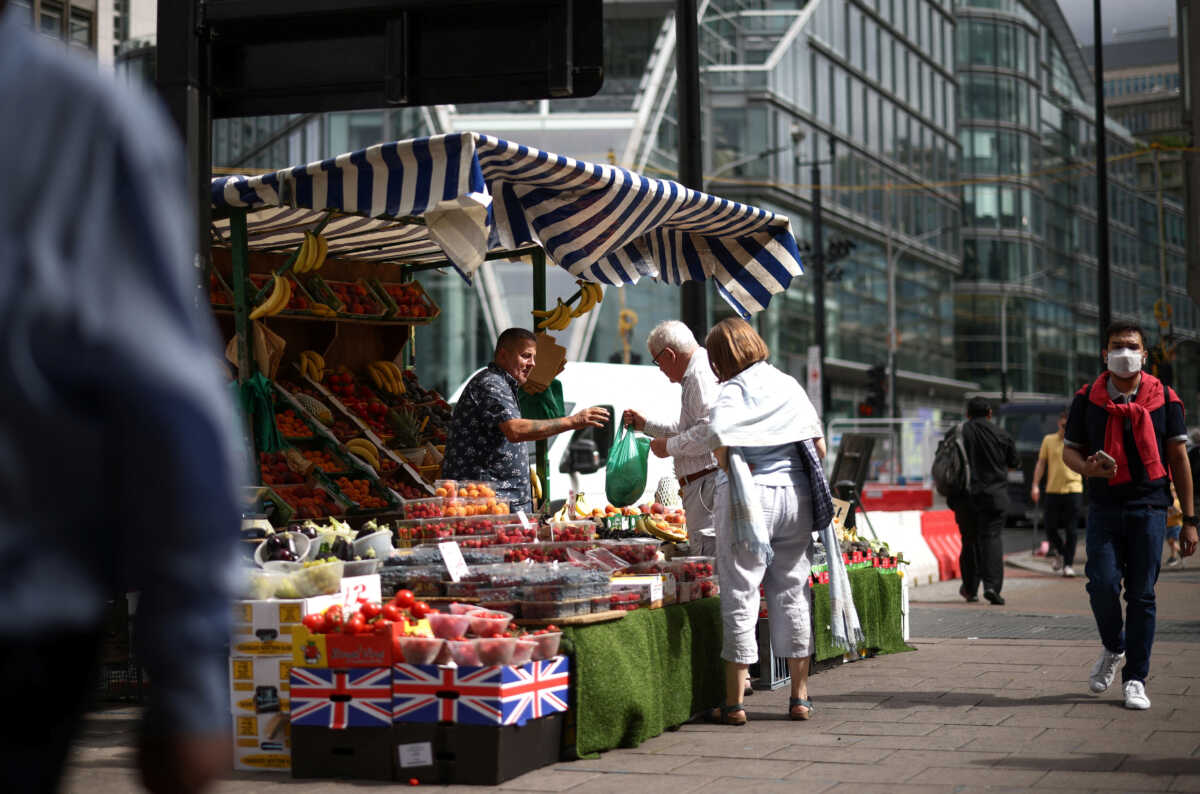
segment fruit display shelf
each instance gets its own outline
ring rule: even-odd
[[[365,280],[360,279],[354,282],[327,280],[315,274],[309,276],[306,283],[307,289],[318,300],[334,310],[339,320],[363,321],[382,321],[388,319],[388,307],[384,304]]]
[[[404,282],[383,282],[376,278],[366,280],[375,293],[388,308],[388,318],[412,325],[421,325],[430,323],[440,316],[441,310],[418,281]]]

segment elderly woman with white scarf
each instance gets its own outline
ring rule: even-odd
[[[789,718],[807,721],[814,713],[807,686],[813,639],[811,590],[808,582],[812,558],[812,531],[819,531],[830,553],[832,624],[835,644],[845,648],[862,639],[837,541],[830,526],[832,503],[820,458],[826,453],[821,422],[799,382],[767,363],[768,346],[746,321],[732,317],[715,325],[706,338],[710,364],[722,386],[711,414],[709,443],[721,463],[714,516],[717,535],[717,567],[720,577],[726,688],[726,703],[706,716],[710,721],[741,726],[747,722],[742,702],[749,664],[759,660],[756,638],[760,582],[765,590],[773,653],[787,658],[791,681]]]

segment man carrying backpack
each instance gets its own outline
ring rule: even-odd
[[[1003,605],[1005,601],[1000,594],[1003,583],[1002,531],[1009,500],[1007,492],[1007,471],[1020,466],[1014,442],[1008,434],[990,421],[992,413],[988,400],[976,396],[967,402],[968,421],[962,425],[961,434],[969,466],[970,478],[966,491],[947,498],[948,506],[953,510],[962,540],[960,563],[963,582],[959,592],[969,602],[978,601],[978,588],[982,580],[984,598],[994,605]]]

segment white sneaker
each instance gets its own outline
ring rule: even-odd
[[[1122,661],[1125,656],[1124,652],[1120,653],[1113,653],[1104,649],[1091,670],[1089,682],[1091,693],[1102,693],[1108,689],[1115,677],[1117,670],[1118,663]]]
[[[1075,577],[1076,573],[1071,566],[1064,566],[1062,570],[1062,575],[1068,578]]]
[[[1129,709],[1144,710],[1151,708],[1151,703],[1145,691],[1143,682],[1136,680],[1130,680],[1125,683],[1124,688],[1124,706]]]

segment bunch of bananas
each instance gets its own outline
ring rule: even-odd
[[[378,448],[365,438],[355,438],[345,443],[345,447],[347,451],[357,456],[366,462],[377,472],[380,470],[380,461]]]
[[[368,372],[372,381],[376,388],[394,396],[404,394],[406,390],[401,369],[391,360],[379,360],[368,365]]]
[[[272,290],[268,296],[263,302],[253,309],[249,316],[252,321],[265,316],[272,316],[277,314],[285,308],[291,299],[292,292],[290,279],[273,273],[273,283]]]
[[[530,481],[533,501],[536,503],[542,501],[543,493],[541,480],[538,475],[536,465],[530,464]]]
[[[580,317],[589,312],[603,300],[603,291],[599,284],[578,280],[580,300],[576,307],[572,309],[569,303],[565,303],[559,298],[553,310],[533,310],[532,315],[543,320],[537,324],[538,330],[563,330],[567,328],[571,319]]]
[[[293,266],[293,271],[299,273],[312,272],[320,269],[324,264],[328,251],[328,242],[326,238],[310,231],[305,231],[303,241]]]
[[[300,362],[299,364],[302,375],[318,383],[323,381],[326,368],[324,359],[320,354],[312,350],[306,350],[300,353]]]

